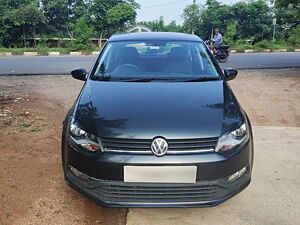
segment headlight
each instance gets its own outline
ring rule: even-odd
[[[74,119],[74,118],[71,119],[70,128],[70,136],[75,143],[87,150],[92,152],[101,151],[100,142],[99,138],[92,134],[90,134],[85,131],[81,129]]]
[[[219,138],[215,151],[218,152],[226,153],[228,151],[233,149],[239,145],[248,137],[248,133],[246,124],[244,123],[237,129],[231,132],[225,134]]]

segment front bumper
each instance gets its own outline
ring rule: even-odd
[[[227,178],[205,181],[199,181],[194,184],[173,184],[151,183],[125,183],[121,181],[109,181],[90,178],[83,180],[79,178],[68,169],[66,176],[67,183],[76,190],[98,204],[110,207],[199,207],[214,206],[219,204],[238,193],[248,186],[250,182],[250,172],[248,171],[241,177],[231,182],[227,182]]]
[[[253,147],[250,139],[246,144],[241,147],[234,155],[228,156],[224,156],[217,153],[209,153],[190,155],[168,155],[161,157],[157,157],[153,155],[113,154],[105,153],[96,154],[82,151],[75,146],[70,142],[66,141],[63,150],[65,161],[65,177],[68,184],[75,189],[97,203],[103,205],[113,207],[190,207],[213,206],[217,205],[238,193],[250,184],[253,156]],[[197,165],[197,170],[196,183],[192,184],[152,183],[129,183],[123,182],[123,168],[125,165],[138,166],[160,166],[164,165],[173,166],[182,166]],[[229,182],[228,177],[244,167],[248,169],[241,177]],[[73,167],[85,176],[84,180],[77,176],[69,169]]]

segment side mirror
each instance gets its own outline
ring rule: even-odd
[[[79,69],[75,69],[71,71],[71,73],[72,77],[76,79],[85,81],[87,79],[86,76],[87,72],[86,74],[86,69],[84,68],[77,68]]]
[[[224,69],[224,73],[227,81],[232,80],[237,76],[238,72],[237,70],[230,68],[226,68],[228,69]]]

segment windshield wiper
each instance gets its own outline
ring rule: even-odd
[[[173,79],[159,78],[142,78],[138,79],[128,79],[124,80],[120,79],[121,81],[126,82],[149,82],[155,80],[167,80],[165,81],[170,80],[175,80]]]
[[[197,77],[199,78],[195,78],[183,80],[185,82],[193,82],[206,81],[221,80],[217,77]]]

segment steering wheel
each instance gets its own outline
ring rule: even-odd
[[[123,64],[119,65],[116,69],[117,70],[124,70],[133,73],[137,73],[141,72],[141,69],[135,65],[131,64]]]

